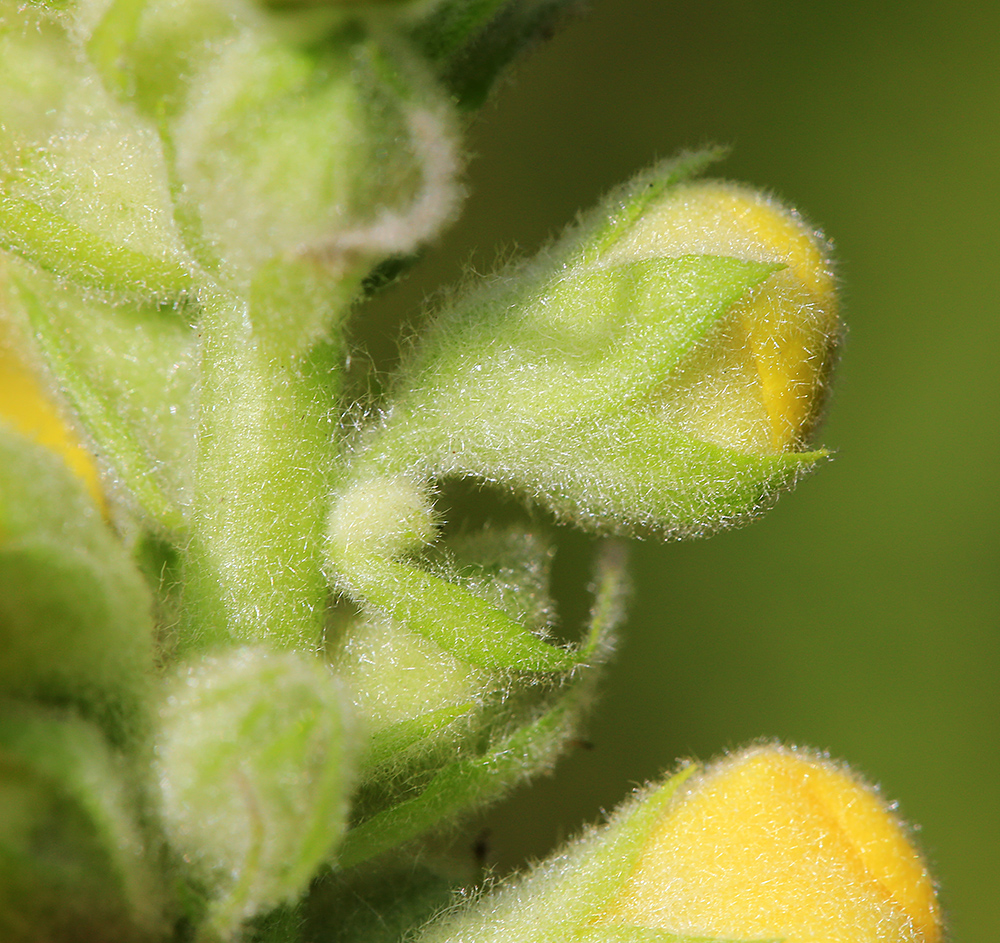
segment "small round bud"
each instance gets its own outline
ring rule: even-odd
[[[332,851],[345,826],[349,777],[346,772],[348,755],[340,691],[330,672],[317,659],[293,653],[245,647],[218,657],[209,657],[179,674],[161,712],[161,729],[156,748],[156,763],[162,798],[162,817],[170,842],[190,863],[213,897],[210,918],[219,932],[228,933],[254,914],[297,897]]]
[[[390,556],[394,556],[418,550],[432,542],[435,536],[435,519],[425,488],[405,475],[359,481],[353,484],[335,500],[328,527],[329,540],[337,546],[350,547],[355,551]]]

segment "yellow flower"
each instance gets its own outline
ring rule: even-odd
[[[842,767],[816,755],[774,746],[762,746],[728,757],[688,780],[670,803],[647,840],[635,867],[595,924],[654,927],[685,935],[747,940],[780,938],[787,943],[939,943],[942,937],[941,918],[931,877],[907,832],[878,793]]]
[[[757,288],[730,308],[713,336],[697,350],[663,392],[671,422],[704,439],[728,446],[760,451],[784,451],[804,444],[821,410],[838,337],[838,311],[835,278],[823,241],[792,211],[762,193],[716,180],[680,185],[650,211],[610,250],[607,264],[650,256],[664,257],[709,254],[785,265]]]

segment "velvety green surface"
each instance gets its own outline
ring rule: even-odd
[[[391,357],[390,324],[439,282],[455,280],[465,262],[488,270],[498,246],[532,248],[602,193],[657,157],[712,142],[734,146],[721,174],[772,189],[822,226],[835,243],[849,333],[822,442],[838,454],[758,524],[707,542],[635,547],[636,600],[617,664],[612,666],[590,734],[594,747],[568,758],[556,774],[490,816],[489,858],[505,868],[524,854],[537,854],[685,754],[703,757],[760,736],[808,744],[852,761],[923,827],[918,837],[936,866],[955,941],[991,939],[1000,923],[1000,597],[997,494],[1000,322],[997,297],[1000,202],[1000,6],[991,3],[805,4],[787,2],[675,4],[656,0],[596,0],[591,11],[533,57],[473,127],[472,197],[467,215],[412,277],[371,312],[369,347],[377,358]],[[567,619],[580,616],[587,543],[571,536],[557,565]]]

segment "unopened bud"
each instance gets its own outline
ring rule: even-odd
[[[795,212],[750,188],[716,182],[681,185],[608,252],[607,265],[654,255],[666,257],[694,254],[718,255],[784,265],[730,308],[712,334],[668,383],[664,395],[671,420],[707,440],[744,448],[784,450],[801,446],[810,433],[823,403],[838,334],[837,301],[832,268],[822,243]]]
[[[178,675],[162,710],[156,764],[162,797],[161,814],[171,844],[190,862],[195,877],[209,890],[212,900],[209,919],[223,937],[235,931],[243,920],[300,895],[314,874],[331,853],[345,826],[348,787],[347,760],[349,753],[340,692],[329,671],[317,659],[293,653],[245,647],[218,657],[208,657]]]
[[[370,434],[365,474],[407,473],[416,477],[469,476],[504,484],[566,519],[599,530],[657,530],[678,534],[700,533],[745,518],[825,454],[801,451],[819,415],[838,334],[834,283],[822,241],[791,211],[750,190],[723,183],[677,183],[685,168],[666,164],[642,175],[609,197],[551,249],[452,301],[406,367],[384,425]]]
[[[844,768],[814,754],[769,745],[751,748],[700,770],[690,766],[663,785],[643,793],[617,812],[603,828],[590,832],[523,878],[430,925],[418,939],[420,943],[518,943],[524,940],[575,940],[590,943],[675,943],[679,940],[782,940],[788,943],[939,943],[942,937],[941,917],[927,868],[891,808],[876,792]]]
[[[737,938],[781,937],[789,943],[823,940],[935,943],[941,939],[941,917],[927,868],[898,819],[878,793],[845,768],[815,755],[765,745],[727,758],[686,783],[646,840],[639,861],[598,922],[656,927],[683,935]]]

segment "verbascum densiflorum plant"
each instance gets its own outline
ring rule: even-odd
[[[834,280],[824,241],[787,207],[747,187],[697,179],[716,154],[696,154],[659,164],[614,191],[537,256],[445,294],[378,399],[353,404],[347,322],[364,317],[364,300],[407,268],[460,209],[463,125],[516,54],[547,32],[569,5],[562,0],[254,2],[247,0],[0,0],[0,591],[0,939],[14,941],[404,940],[452,903],[456,870],[430,866],[440,831],[552,764],[578,733],[622,616],[628,582],[623,535],[698,536],[747,520],[826,456],[809,444],[824,401],[839,330]],[[455,920],[488,923],[517,897],[531,916],[505,939],[647,939],[773,937],[936,941],[934,898],[918,860],[875,798],[830,764],[775,750],[751,755],[783,788],[750,787],[763,831],[784,821],[801,836],[769,860],[757,832],[719,837],[742,810],[695,813],[744,760],[697,776],[667,804],[677,780],[627,807],[606,830],[567,853],[578,879],[527,877]],[[590,615],[575,642],[564,640],[550,586],[556,521],[603,536],[592,571]],[[786,890],[730,872],[747,906],[734,908],[728,877],[689,894],[675,876],[719,856],[787,873],[808,910],[841,914],[840,923],[778,917]],[[449,518],[441,491],[461,481],[522,499],[528,513],[478,526]],[[857,876],[795,857],[831,808],[845,847],[864,849]],[[426,938],[474,939],[449,918],[424,930]]]

